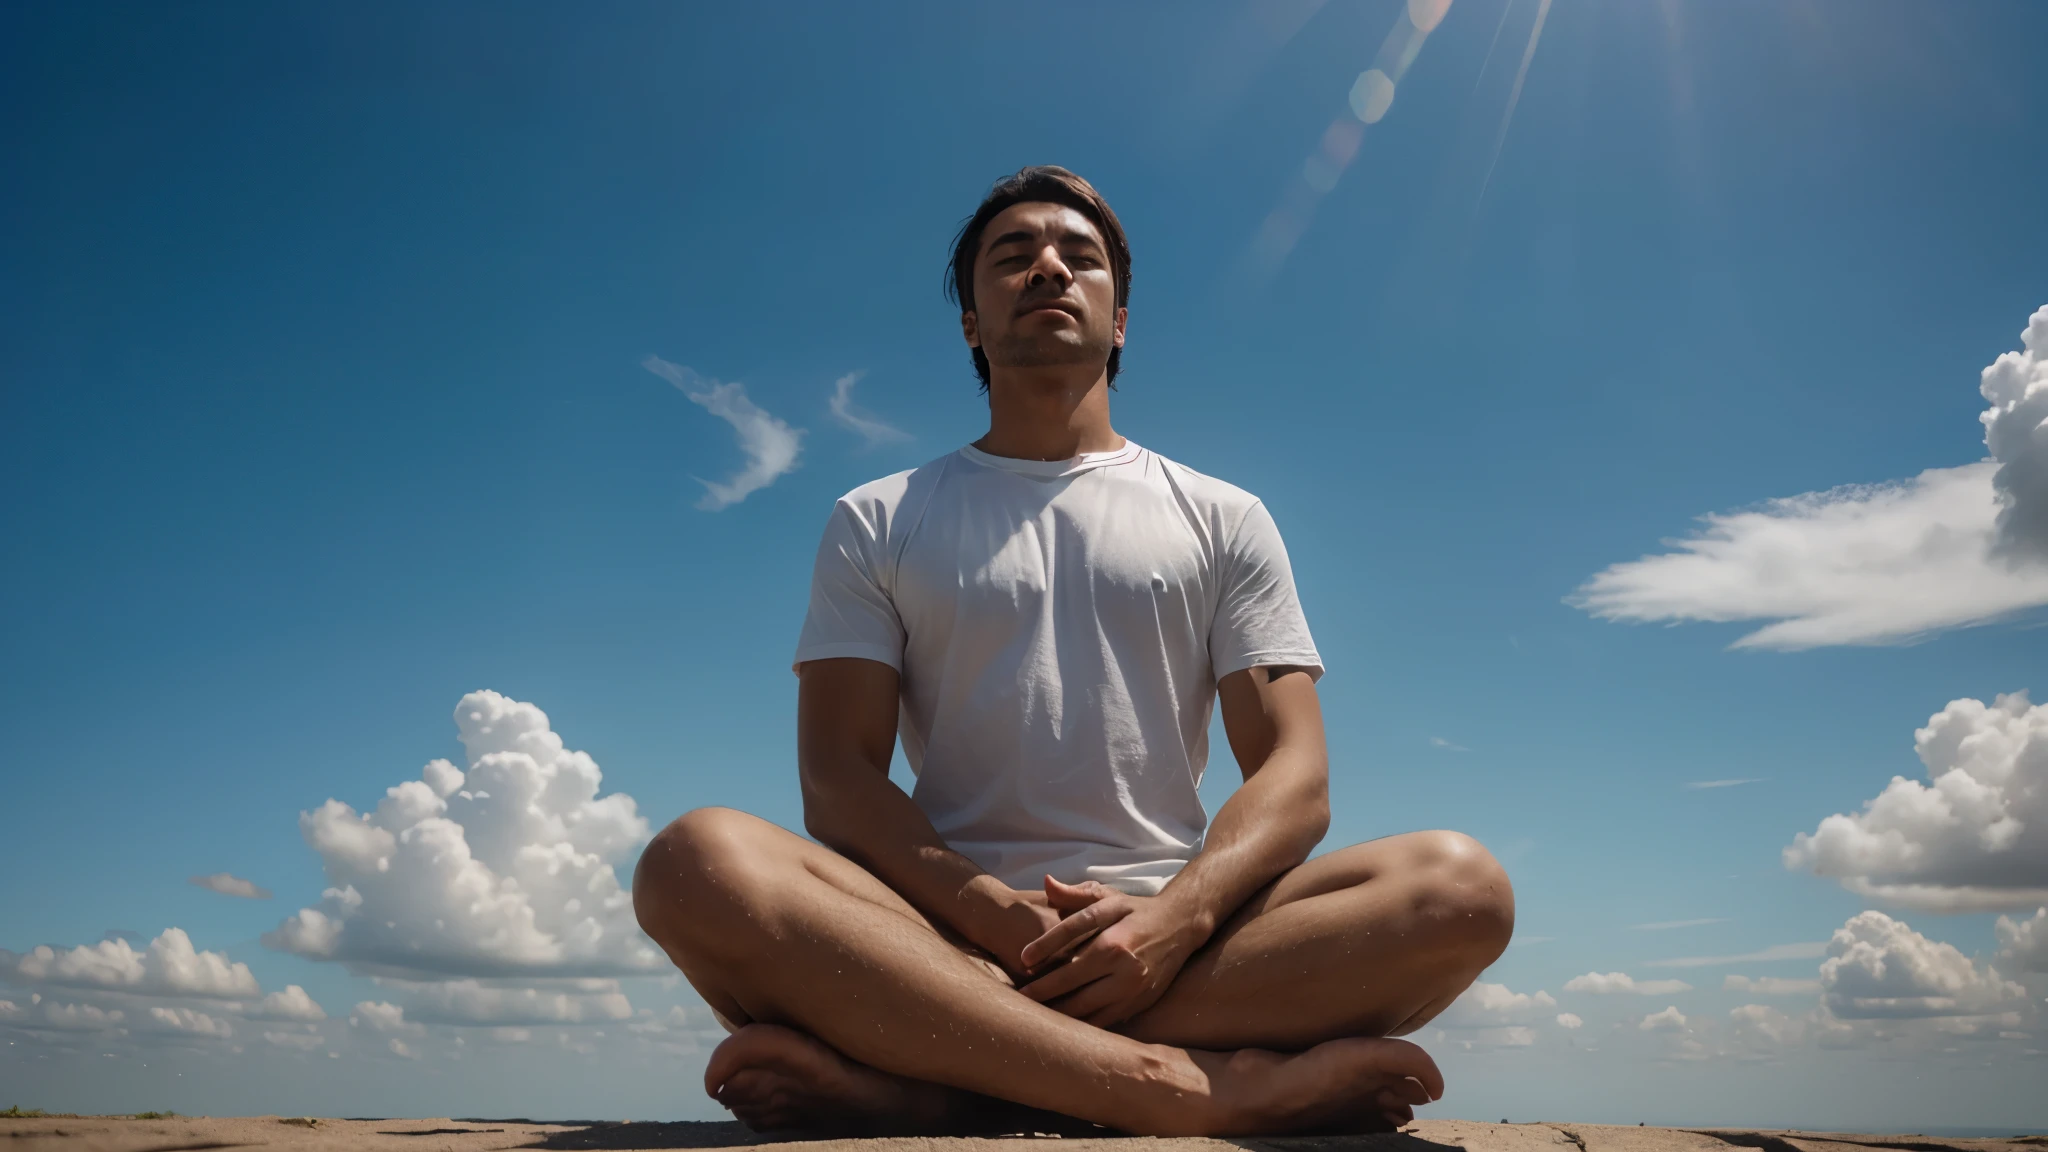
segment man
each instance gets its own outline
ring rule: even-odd
[[[1088,182],[1058,167],[1032,167],[998,183],[957,237],[951,289],[991,410],[987,436],[922,468],[867,484],[839,500],[820,549],[799,651],[798,754],[809,841],[738,811],[706,808],[680,817],[649,844],[632,887],[640,922],[732,1030],[705,1071],[709,1093],[752,1127],[936,1132],[964,1125],[1002,1100],[1145,1134],[1251,1134],[1396,1126],[1443,1090],[1440,1074],[1422,1049],[1399,1039],[1440,1013],[1507,946],[1514,910],[1506,874],[1474,840],[1446,831],[1394,836],[1307,859],[1328,827],[1326,752],[1315,683],[1322,671],[1273,519],[1252,496],[1144,450],[1112,430],[1108,399],[1125,338],[1130,254],[1118,219]],[[1197,794],[1216,700],[1245,783],[1208,823]],[[898,727],[918,785],[908,796],[887,778]]]

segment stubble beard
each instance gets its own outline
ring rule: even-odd
[[[1004,367],[1030,368],[1089,363],[1106,364],[1114,345],[1112,334],[1087,331],[1079,334],[1079,339],[1063,339],[1054,334],[1036,335],[1008,333],[983,351],[993,365]]]

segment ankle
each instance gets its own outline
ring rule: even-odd
[[[1229,1113],[1228,1102],[1218,1096],[1216,1075],[1231,1054],[1145,1044],[1134,1078],[1143,1089],[1130,1097],[1140,1103],[1136,1134],[1164,1136],[1199,1136],[1230,1132],[1240,1118]]]

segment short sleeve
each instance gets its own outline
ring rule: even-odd
[[[844,500],[835,509],[822,538],[815,561],[808,609],[792,668],[814,659],[861,658],[884,663],[901,672],[905,633],[895,606],[879,579],[882,551],[879,533]]]
[[[1281,665],[1303,667],[1318,679],[1324,670],[1299,602],[1289,560],[1276,524],[1262,503],[1252,504],[1221,555],[1220,593],[1210,635],[1211,664],[1216,680],[1246,668]]]

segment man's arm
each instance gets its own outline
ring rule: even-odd
[[[899,676],[893,668],[873,660],[843,658],[807,661],[799,669],[798,754],[806,830],[820,842],[866,868],[929,917],[986,950],[1016,976],[1022,976],[1021,950],[1059,919],[1038,893],[1018,893],[945,845],[922,810],[887,777],[897,734]]]
[[[1131,897],[1093,883],[1050,890],[1053,905],[1069,915],[1024,949],[1019,959],[1031,969],[1072,950],[1072,961],[1025,987],[1025,992],[1070,1014],[1106,1027],[1133,1017],[1161,997],[1189,956],[1262,887],[1305,860],[1329,828],[1327,754],[1318,698],[1311,677],[1303,669],[1278,667],[1238,670],[1219,681],[1219,695],[1226,734],[1246,781],[1218,813],[1201,852],[1154,897]]]

